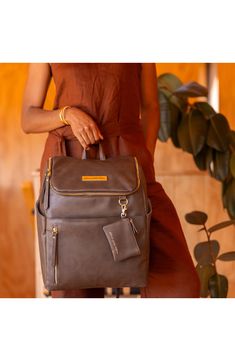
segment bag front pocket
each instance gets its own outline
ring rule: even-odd
[[[69,289],[99,287],[109,287],[122,282],[127,285],[132,283],[134,278],[141,270],[141,265],[143,261],[140,256],[126,259],[121,262],[114,262],[113,255],[102,227],[121,220],[118,216],[106,218],[79,219],[48,219],[47,228],[47,289]],[[144,225],[145,221],[143,216],[135,216],[133,220],[138,231],[137,240],[140,251],[144,246]]]

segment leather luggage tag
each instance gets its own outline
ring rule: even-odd
[[[103,229],[110,246],[113,256],[115,262],[121,261],[135,256],[140,255],[140,250],[133,230],[134,224],[132,227],[133,222],[130,218],[126,217],[128,218],[123,218],[110,224],[103,226]],[[137,231],[135,227],[136,233]]]

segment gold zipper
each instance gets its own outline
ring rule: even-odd
[[[49,163],[47,173],[48,178],[51,188],[57,193],[61,195],[68,196],[87,195],[111,195],[127,195],[135,193],[139,188],[140,184],[140,178],[139,173],[138,162],[136,157],[134,157],[135,163],[136,172],[137,178],[137,185],[135,189],[133,191],[129,192],[124,192],[120,193],[116,192],[74,192],[72,193],[59,191],[56,189],[54,187],[49,179],[51,175],[51,159],[52,157],[49,158]]]
[[[52,157],[49,157],[48,164],[47,175],[48,179],[51,175],[51,169]]]
[[[57,273],[58,273],[57,266],[58,261],[57,258],[57,249],[58,245],[57,244],[58,228],[55,226],[53,226],[52,229],[52,236],[54,243],[54,258],[55,256],[54,263],[54,275],[55,283],[56,285],[58,280]]]

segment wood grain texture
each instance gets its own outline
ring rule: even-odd
[[[44,145],[46,134],[25,134],[21,129],[20,122],[23,92],[27,74],[28,64],[0,64],[0,124],[1,130],[0,153],[0,297],[34,297],[35,293],[34,254],[34,232],[31,226],[32,218],[31,209],[29,209],[25,201],[24,190],[24,183],[32,181],[32,171],[39,168],[41,155]],[[52,90],[50,90],[46,104],[48,106],[50,105],[52,96]]]
[[[163,186],[166,192],[171,199],[176,209],[186,238],[189,249],[195,265],[196,263],[193,253],[193,249],[198,242],[206,241],[206,236],[204,232],[198,232],[199,226],[195,226],[187,223],[185,219],[185,214],[195,210],[206,212],[208,215],[207,228],[215,224],[229,219],[227,212],[223,209],[220,197],[221,188],[219,182],[202,172],[201,174],[163,175],[155,177]],[[235,245],[234,241],[235,237],[235,227],[233,226],[228,227],[228,228],[215,232],[212,238],[218,240],[221,246],[220,251],[221,253],[233,250],[235,250]],[[229,288],[228,297],[235,298],[235,262],[227,262],[217,261],[217,269],[219,273],[225,275],[229,281]]]

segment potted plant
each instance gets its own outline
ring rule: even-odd
[[[231,219],[235,219],[235,131],[231,130],[228,122],[224,115],[215,111],[206,101],[195,101],[199,97],[206,97],[208,92],[206,88],[196,82],[190,82],[184,85],[180,79],[173,74],[165,73],[158,77],[160,113],[161,117],[161,123],[158,137],[160,141],[165,142],[170,139],[175,147],[179,148],[191,154],[196,165],[201,170],[207,170],[210,176],[221,182],[221,192],[223,208],[226,209],[228,214]]]
[[[206,213],[199,211],[195,211],[186,214],[185,218],[188,223],[201,226],[198,232],[204,232],[206,237],[206,241],[197,244],[194,249],[194,256],[197,262],[196,269],[198,273],[200,279],[201,287],[201,297],[222,298],[227,297],[228,289],[228,280],[226,276],[222,275],[217,272],[217,262],[220,261],[226,262],[235,261],[235,251],[232,251],[224,253],[220,253],[220,245],[219,241],[213,238],[215,232],[221,229],[235,224],[235,220],[229,220],[221,222],[212,226],[208,228],[206,224],[208,217]]]

